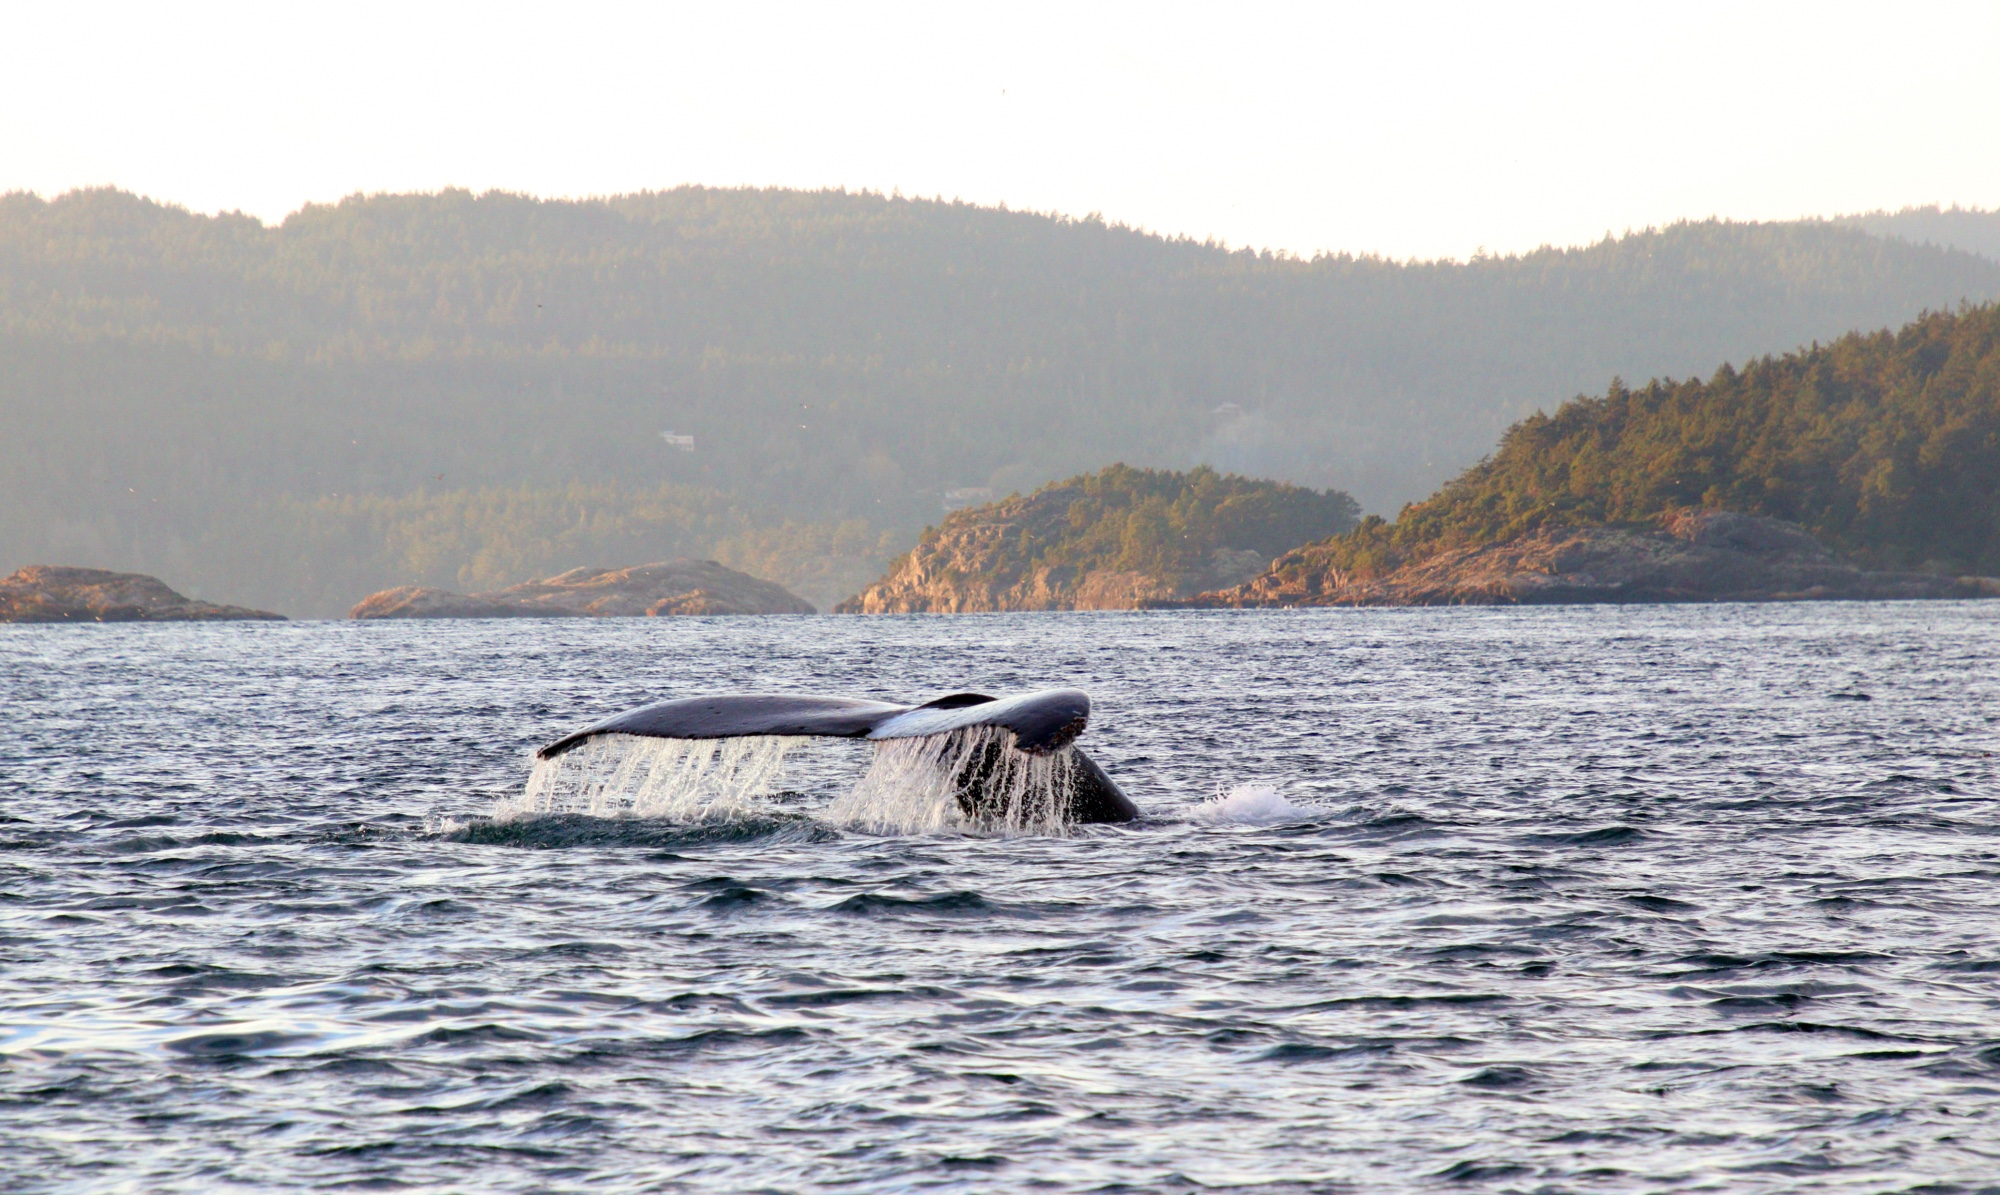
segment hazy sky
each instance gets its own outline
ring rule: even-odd
[[[1160,231],[1303,252],[1338,249],[1427,257],[1568,243],[1684,217],[1785,218],[1932,203],[2000,207],[2000,3],[1452,5],[1038,5],[464,4],[57,4],[8,0],[0,12],[0,191],[113,184],[205,211],[238,208],[275,221],[301,204],[363,191],[501,187],[548,195],[590,195],[695,183],[864,188],[1107,217]]]

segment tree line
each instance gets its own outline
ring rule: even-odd
[[[1452,548],[1504,541],[1549,525],[1611,524],[1646,529],[1677,508],[1708,507],[1799,522],[1831,547],[1875,566],[2000,576],[2000,304],[1925,315],[1898,330],[1848,335],[1827,344],[1718,369],[1709,379],[1657,380],[1633,389],[1615,381],[1605,392],[1523,420],[1508,430],[1495,453],[1424,501],[1406,506],[1393,523],[1373,516],[1352,532],[1299,550],[1283,566],[1334,569],[1371,577]]]

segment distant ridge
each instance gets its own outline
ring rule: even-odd
[[[796,524],[752,553],[762,574],[842,583],[880,567],[877,554],[843,560],[829,544],[911,543],[953,490],[1024,491],[1116,461],[1181,471],[1194,465],[1352,493],[1366,509],[1393,510],[1485,455],[1506,425],[1615,376],[1678,376],[2000,295],[2000,261],[1827,222],[1678,224],[1579,247],[1460,262],[1401,263],[1339,255],[1302,260],[1150,235],[1102,222],[844,192],[684,189],[587,201],[544,201],[505,193],[366,196],[304,209],[274,228],[240,215],[200,216],[111,190],[0,197],[0,567],[46,558],[148,569],[282,610],[336,615],[359,593],[395,584],[492,587],[605,556],[534,559],[516,546],[609,525],[658,529],[610,559],[716,556],[722,539]],[[679,515],[588,503],[561,527],[508,512],[473,526],[448,517],[495,494],[525,494],[520,510],[556,510],[578,486],[639,501],[671,485]],[[816,559],[795,569],[770,554],[793,542]]]
[[[1964,251],[2000,262],[2000,211],[1930,205],[1905,208],[1893,213],[1881,211],[1837,218],[1834,223],[1858,229],[1874,235],[1898,239],[1915,244],[1936,246]]]

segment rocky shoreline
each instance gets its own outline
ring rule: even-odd
[[[1200,571],[1174,576],[1137,571],[1033,563],[1025,546],[1052,540],[1061,533],[1079,492],[1070,488],[1050,488],[1029,496],[1011,498],[949,520],[858,595],[836,605],[835,612],[861,614],[1135,609],[1149,602],[1170,602],[1253,578],[1266,566],[1267,558],[1253,549],[1218,548],[1210,552]]]
[[[265,611],[188,599],[152,576],[99,569],[41,565],[27,566],[0,580],[0,623],[283,620],[285,616]]]
[[[516,618],[521,617],[628,617],[813,614],[817,608],[779,585],[727,568],[714,561],[682,559],[620,569],[577,568],[543,580],[467,595],[431,587],[403,586],[368,595],[349,612],[352,619]]]
[[[1145,608],[1256,608],[1345,605],[1477,605],[1832,600],[1883,600],[2000,597],[2000,579],[1867,569],[1836,557],[1801,527],[1781,520],[1695,509],[1669,515],[1658,532],[1598,526],[1548,527],[1510,541],[1448,550],[1377,576],[1356,576],[1331,566],[1314,544],[1283,555],[1263,574],[1241,585],[1184,600],[1144,602]]]

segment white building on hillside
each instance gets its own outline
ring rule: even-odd
[[[983,505],[994,501],[994,490],[990,487],[970,487],[948,490],[943,493],[942,505],[944,510],[948,512],[968,507]]]

